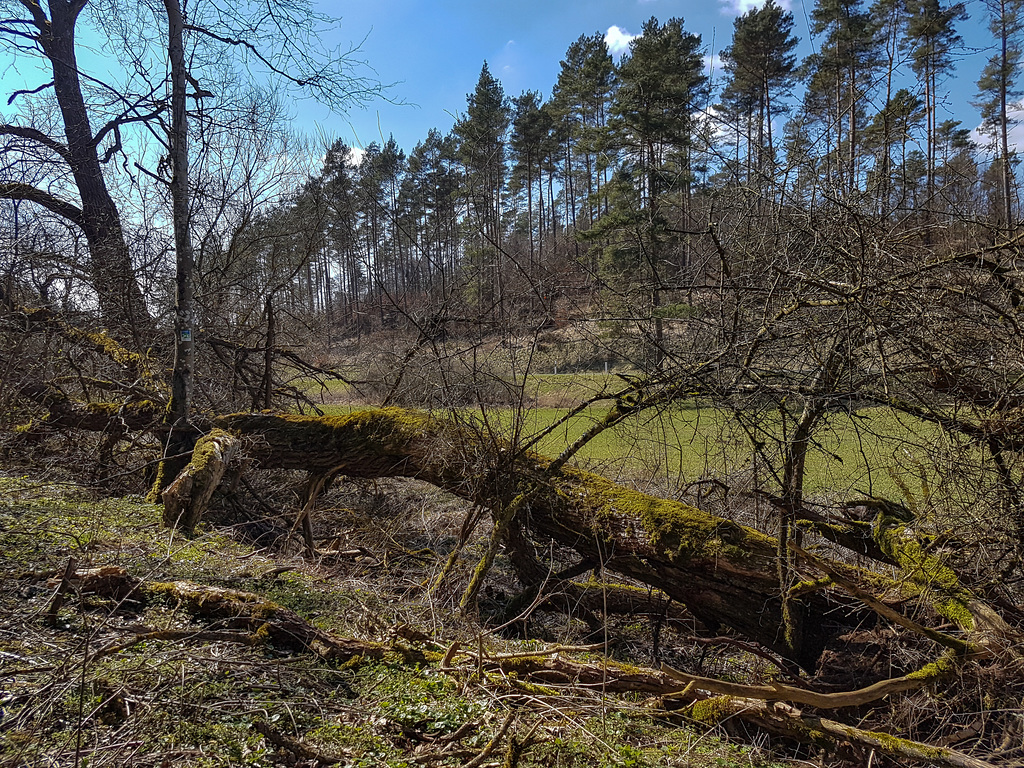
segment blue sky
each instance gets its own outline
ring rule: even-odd
[[[567,48],[581,35],[601,32],[613,44],[625,49],[630,35],[638,34],[647,18],[683,17],[686,30],[700,35],[708,59],[730,44],[734,17],[755,5],[755,0],[528,0],[511,3],[491,0],[350,0],[318,3],[318,11],[342,19],[329,44],[344,48],[362,46],[356,56],[373,68],[359,73],[393,85],[387,93],[393,103],[378,99],[365,108],[354,107],[345,115],[334,114],[310,100],[296,101],[291,109],[298,130],[325,139],[342,138],[356,148],[393,136],[407,153],[434,128],[447,133],[475,86],[485,59],[510,98],[530,88],[549,98]],[[966,0],[972,20],[959,25],[966,47],[956,64],[956,77],[946,84],[950,93],[939,119],[958,118],[967,128],[975,128],[980,121],[971,102],[975,97],[975,83],[991,51],[983,0]],[[812,50],[807,22],[814,0],[778,0],[793,13],[802,56]],[[25,64],[17,72],[0,56],[5,97],[13,88],[37,86],[46,79]],[[89,55],[84,51],[80,61],[88,67]],[[1024,144],[1024,123],[1016,127]]]
[[[382,82],[392,83],[391,98],[408,106],[376,102],[365,109],[354,109],[346,116],[336,116],[307,103],[295,108],[301,129],[343,139],[358,147],[392,135],[407,153],[433,126],[445,133],[466,105],[466,95],[473,90],[485,59],[510,97],[530,88],[549,97],[567,47],[581,35],[599,32],[625,44],[627,35],[640,33],[644,21],[655,15],[660,21],[682,16],[687,30],[701,36],[707,54],[717,53],[730,43],[734,17],[753,6],[752,0],[575,0],[528,0],[521,2],[450,0],[370,0],[358,3],[323,3],[320,10],[342,18],[338,44],[362,43],[361,54]],[[971,20],[959,26],[967,48],[957,63],[957,77],[947,84],[950,91],[946,117],[962,120],[965,127],[974,128],[979,121],[972,105],[977,77],[990,53],[984,5],[980,0],[967,0]],[[814,0],[779,0],[794,13],[801,54],[809,52],[808,18]]]

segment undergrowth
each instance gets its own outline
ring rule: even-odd
[[[425,586],[452,547],[461,512],[408,493],[402,507],[382,505],[380,496],[364,488],[354,495],[357,505],[321,509],[321,527],[332,526],[315,563],[290,554],[287,519],[269,520],[256,544],[251,525],[205,526],[190,540],[159,528],[160,510],[137,497],[105,499],[72,484],[44,484],[7,476],[0,485],[0,766],[366,766],[477,765],[558,768],[601,766],[776,766],[767,750],[734,746],[713,733],[649,707],[644,701],[563,686],[531,688],[474,668],[441,669],[439,651],[457,639],[510,652],[538,647],[537,641],[514,641],[486,634],[445,607],[445,594],[429,594]],[[230,623],[199,625],[176,604],[119,602],[59,588],[69,564],[74,568],[117,565],[143,581],[187,580],[253,592],[287,607],[336,636],[421,645],[426,662],[402,662],[398,656],[336,664],[233,637]]]

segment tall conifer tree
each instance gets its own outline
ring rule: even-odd
[[[921,84],[924,97],[926,116],[926,193],[929,206],[935,195],[935,182],[939,92],[939,84],[948,73],[952,65],[952,53],[963,42],[955,29],[954,22],[967,18],[965,6],[961,3],[945,6],[938,0],[907,0],[908,19],[907,36],[912,58],[911,65]]]
[[[659,309],[665,269],[672,262],[669,247],[675,235],[669,225],[667,209],[675,209],[685,222],[688,212],[691,175],[691,152],[695,127],[694,113],[706,106],[707,80],[703,73],[699,36],[685,32],[682,19],[672,18],[662,26],[653,17],[644,26],[642,35],[632,41],[629,53],[619,65],[619,85],[612,103],[609,126],[613,140],[622,156],[624,168],[638,186],[639,207],[644,213],[646,228],[639,247],[641,272],[649,278],[653,320],[654,366],[661,366],[664,352],[662,326]],[[685,261],[685,254],[676,263]]]
[[[1000,214],[1003,226],[1010,228],[1014,223],[1013,206],[1013,178],[1009,136],[1012,119],[1009,106],[1023,94],[1018,83],[1021,67],[1024,26],[1024,0],[985,0],[990,17],[989,28],[996,41],[997,51],[989,60],[978,82],[980,98],[978,104],[983,122],[982,128],[993,136],[997,145],[1001,192],[1000,197],[1002,204]]]
[[[721,55],[728,78],[723,94],[723,102],[731,112],[741,117],[747,128],[747,175],[770,173],[774,158],[773,118],[785,112],[784,97],[795,81],[796,59],[792,52],[799,41],[792,34],[794,24],[792,14],[784,10],[773,0],[769,0],[763,7],[753,9],[735,20],[732,44]]]
[[[455,124],[454,131],[459,139],[459,155],[465,170],[465,189],[475,220],[473,226],[479,238],[475,254],[479,262],[476,266],[478,299],[489,300],[496,297],[499,303],[503,300],[501,281],[501,244],[503,239],[502,204],[506,181],[506,140],[511,118],[511,108],[500,83],[494,78],[485,61],[474,93],[467,95],[467,113]]]
[[[832,171],[839,189],[849,194],[858,187],[858,155],[861,138],[860,134],[867,98],[873,85],[872,76],[878,65],[877,29],[869,13],[864,11],[861,0],[818,0],[812,13],[811,34],[823,36],[818,52],[804,62],[808,79],[805,106],[820,113],[818,118],[824,120]]]
[[[551,104],[562,126],[561,136],[564,143],[564,165],[563,181],[567,197],[568,212],[574,226],[577,212],[585,214],[587,226],[592,225],[594,218],[592,203],[602,182],[603,167],[599,168],[599,158],[608,112],[609,101],[614,85],[615,66],[603,34],[582,35],[569,48],[563,61]]]

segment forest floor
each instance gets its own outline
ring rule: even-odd
[[[428,589],[454,545],[466,508],[461,503],[416,482],[346,484],[323,498],[317,513],[318,555],[312,560],[302,557],[290,516],[296,507],[288,476],[281,475],[248,495],[222,499],[222,511],[189,540],[159,527],[160,508],[133,497],[106,499],[80,485],[4,476],[0,486],[0,766],[19,766],[509,766],[557,768],[604,766],[771,766],[789,764],[767,744],[736,746],[722,730],[711,731],[639,694],[615,695],[568,680],[532,682],[483,663],[512,653],[539,654],[555,646],[589,646],[585,651],[562,651],[564,657],[599,666],[609,657],[645,666],[651,663],[656,617],[641,613],[613,618],[598,629],[562,614],[537,614],[529,640],[515,640],[454,609],[470,569],[467,565],[433,591]],[[289,609],[329,635],[383,644],[391,649],[378,659],[358,656],[342,664],[286,648],[224,620],[201,619],[176,599],[137,601],[87,593],[65,576],[103,566],[117,566],[145,584],[189,581],[204,589],[238,590]],[[758,658],[718,654],[686,642],[687,626],[665,625],[660,637],[670,659],[706,674],[730,673],[748,679],[767,673]],[[499,561],[481,611],[500,602],[511,581]],[[467,546],[462,557],[471,565],[484,540]],[[444,652],[456,643],[470,651],[456,657]]]

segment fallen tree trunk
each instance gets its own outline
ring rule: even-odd
[[[115,565],[75,572],[72,580],[82,592],[102,595],[122,601],[145,602],[149,600],[166,600],[197,618],[215,622],[219,628],[242,631],[254,642],[267,642],[279,648],[311,653],[327,661],[344,662],[359,657],[379,659],[395,648],[382,644],[337,637],[314,626],[293,611],[253,593],[202,585],[190,581],[160,582],[142,582]],[[414,661],[422,661],[417,655]]]
[[[123,402],[81,402],[73,399],[49,383],[35,382],[20,387],[19,394],[27,399],[47,408],[48,412],[42,423],[49,427],[75,429],[89,431],[105,431],[115,419],[126,430],[140,430],[157,425],[164,408],[161,403],[150,400],[127,399]]]
[[[810,669],[837,625],[826,617],[835,606],[818,593],[805,596],[796,602],[806,616],[792,644],[785,638],[776,570],[776,543],[771,537],[677,501],[661,499],[621,487],[599,476],[564,466],[556,475],[547,472],[551,460],[533,453],[517,454],[505,446],[488,444],[469,428],[413,411],[387,407],[331,417],[254,414],[235,414],[215,419],[216,426],[247,439],[247,453],[260,467],[294,469],[367,478],[403,476],[420,479],[495,511],[523,496],[524,520],[534,534],[548,537],[615,572],[655,586],[684,605],[707,627],[727,626]]]
[[[95,651],[92,659],[122,651],[141,641],[268,643],[276,647],[311,654],[333,663],[382,658],[396,653],[409,663],[438,663],[441,671],[452,672],[460,667],[460,660],[533,697],[560,695],[560,689],[589,689],[612,693],[652,695],[677,711],[681,706],[691,719],[711,727],[735,718],[788,738],[832,750],[852,744],[898,758],[945,768],[994,768],[993,764],[956,750],[932,746],[806,714],[784,702],[791,701],[826,708],[853,706],[932,682],[956,671],[956,660],[949,658],[906,677],[889,680],[858,691],[824,694],[777,684],[770,686],[746,686],[687,675],[666,667],[661,671],[622,664],[605,658],[593,663],[571,659],[567,653],[600,651],[600,646],[551,648],[520,653],[493,654],[460,650],[460,643],[453,643],[442,656],[428,637],[411,631],[395,633],[433,648],[427,652],[395,643],[385,644],[340,637],[318,629],[294,612],[256,594],[184,581],[157,584],[141,581],[115,565],[74,572],[69,563],[70,579],[82,593],[100,594],[122,602],[168,601],[194,618],[211,622],[216,629],[156,630],[144,633],[127,643],[116,643]]]
[[[615,484],[602,477],[566,466],[553,473],[550,459],[487,440],[468,427],[414,411],[386,407],[330,417],[237,413],[215,419],[217,427],[244,439],[246,456],[262,468],[302,469],[315,475],[339,474],[359,478],[408,477],[425,481],[494,511],[503,510],[514,502],[520,510],[519,519],[532,533],[576,550],[582,557],[618,573],[653,586],[680,603],[708,628],[728,627],[810,670],[830,638],[855,624],[863,607],[843,591],[826,584],[789,595],[799,617],[790,633],[784,631],[774,538],[677,501],[656,498]],[[943,590],[943,614],[956,619],[964,630],[973,629],[970,610],[950,610],[950,600],[960,606],[970,597],[966,590]]]
[[[237,438],[221,430],[215,429],[197,443],[187,466],[162,493],[164,504],[164,524],[169,527],[178,527],[191,535],[227,469],[228,464],[238,448],[239,442]]]
[[[867,730],[828,719],[805,714],[799,710],[782,702],[740,698],[726,695],[698,701],[688,709],[693,719],[706,725],[719,725],[735,718],[754,725],[765,731],[804,743],[818,746],[830,752],[848,751],[852,745],[865,753],[875,752],[892,757],[901,765],[909,761],[937,768],[998,768],[993,763],[947,747],[937,747],[878,731]]]

